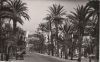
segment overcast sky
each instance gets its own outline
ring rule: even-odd
[[[37,27],[38,27],[38,25],[44,21],[43,18],[47,16],[45,15],[49,12],[47,12],[49,6],[52,6],[53,3],[60,4],[64,6],[64,10],[65,8],[68,14],[69,12],[74,10],[72,9],[77,7],[77,5],[84,5],[88,2],[85,0],[73,0],[75,1],[71,0],[21,0],[24,1],[26,4],[27,2],[28,12],[28,13],[31,19],[30,20],[30,21],[25,20],[24,23],[24,25],[22,27],[23,29],[32,33],[34,33],[35,32]]]

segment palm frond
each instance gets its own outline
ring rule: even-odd
[[[3,18],[1,17],[6,18],[13,18],[14,14],[12,12],[6,11],[1,11],[0,14],[0,18]]]
[[[20,16],[21,16],[28,20],[30,19],[30,17],[27,13],[23,12],[20,12]]]
[[[16,17],[15,21],[19,22],[22,26],[23,24],[24,23],[22,19],[18,17]],[[14,21],[14,20],[13,19],[13,21]]]

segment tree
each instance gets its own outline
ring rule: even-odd
[[[27,5],[20,0],[0,0],[0,40],[2,44],[2,40],[1,38],[2,36],[1,31],[5,31],[3,33],[6,35],[4,36],[9,35],[10,35],[9,39],[11,39],[11,37],[14,37],[12,39],[14,39],[15,41],[16,36],[13,36],[11,31],[10,33],[9,30],[12,31],[9,29],[8,28],[6,25],[7,29],[6,28],[2,28],[2,25],[4,25],[3,21],[5,20],[3,19],[7,19],[7,21],[11,21],[12,20],[16,22],[14,24],[13,22],[14,30],[15,31],[16,31],[16,27],[17,23],[16,21],[17,21],[22,24],[23,22],[22,18],[21,20],[22,17],[21,16],[25,17],[24,18],[29,20],[29,16],[26,11],[27,9],[28,8],[24,5]],[[3,44],[1,45],[3,48],[4,43],[5,44],[3,41]],[[4,38],[6,41],[8,38]],[[5,3],[4,4],[4,2],[5,2]],[[6,3],[8,4],[5,4]],[[16,3],[16,4],[15,5],[15,3]],[[2,22],[2,23],[1,24],[1,22]],[[15,33],[14,32],[14,34],[15,34]],[[1,56],[2,56],[2,55],[1,54]]]
[[[34,35],[35,38],[37,38],[36,43],[37,41],[36,45],[39,52],[39,53],[43,53],[45,46],[45,38],[43,34],[44,33],[38,32],[37,31]]]
[[[92,21],[95,21],[95,23],[94,23],[95,27],[93,28],[94,32],[93,32],[94,34],[92,34],[96,38],[96,62],[99,62],[98,60],[99,60],[99,3],[100,3],[99,0],[90,1],[87,3],[88,6],[92,8],[93,11],[93,15],[97,16],[95,17],[95,19],[92,20]],[[96,18],[96,17],[98,17]],[[95,36],[94,35],[95,35]]]
[[[49,25],[48,24],[50,23],[46,22],[44,23],[39,24],[39,26],[38,30],[42,31],[43,32],[49,32],[50,30]]]
[[[57,5],[58,4],[52,4],[54,5],[49,7],[49,12],[48,10],[50,17],[51,15],[52,20],[55,25],[56,31],[56,37],[57,49],[57,56],[59,56],[59,52],[58,39],[58,27],[61,22],[62,24],[62,20],[65,19],[61,17],[66,14],[65,13],[65,12],[63,8],[64,6],[59,5],[61,4]]]
[[[72,24],[72,20],[68,18],[64,21],[64,25],[63,23],[61,28],[60,28],[63,34],[63,45],[62,43],[63,47],[63,50],[65,55],[65,59],[67,59],[68,58],[68,48],[71,54],[69,54],[71,57],[72,60],[73,58],[73,54],[75,47],[76,40],[74,41],[73,41],[75,38],[74,39],[72,35],[76,35],[75,34],[77,31],[75,26],[73,22]]]
[[[5,37],[7,33],[7,31],[5,31],[5,28],[3,27],[3,24],[4,24],[4,18],[8,17],[7,16],[5,17],[4,15],[4,13],[2,14],[2,12],[4,12],[4,10],[7,10],[7,7],[5,7],[4,2],[6,2],[6,0],[0,0],[0,44],[2,45],[0,47],[1,47],[1,52],[2,54],[1,54],[1,60],[4,60],[4,57],[3,56],[4,54],[3,54],[5,51],[4,50],[6,50],[4,46],[5,46],[6,37]],[[5,8],[5,9],[4,9]],[[8,60],[8,59],[7,60]]]
[[[82,40],[83,35],[84,37],[84,32],[85,26],[86,26],[88,21],[89,21],[90,18],[93,13],[88,11],[91,10],[89,9],[91,8],[86,5],[85,6],[81,5],[82,6],[78,6],[75,10],[75,12],[70,12],[73,14],[68,16],[68,17],[74,21],[78,22],[77,23],[78,30],[79,36],[79,57],[78,61],[81,62],[81,54]]]
[[[17,46],[21,46],[24,45],[25,42],[24,41],[25,32],[22,28],[18,27],[16,29],[17,37],[16,35],[17,39]]]
[[[9,49],[8,50],[9,46],[12,42],[11,40],[10,42],[10,38],[12,33],[12,29],[11,25],[7,23],[8,24],[3,23],[4,26],[2,27],[1,36],[2,36],[0,40],[2,41],[0,41],[1,47],[0,45],[1,50],[0,50],[2,54],[1,56],[1,60],[5,60],[8,61],[9,57],[9,51],[8,53]],[[5,57],[6,58],[3,57],[4,55]],[[3,55],[3,56],[2,57],[2,55]]]
[[[12,27],[9,23],[5,23],[4,30],[5,34],[4,32],[5,38],[4,39],[6,40],[3,41],[5,46],[4,47],[5,51],[4,49],[5,56],[5,60],[8,61],[10,56],[9,53],[10,53],[9,50],[10,52],[9,45],[10,47],[13,42],[11,40],[12,33],[13,31]]]
[[[29,15],[27,14],[27,10],[26,3],[24,3],[20,0],[10,0],[6,3],[8,3],[8,5],[12,10],[13,19],[13,23],[14,33],[16,30],[17,22],[20,22],[18,23],[23,24],[23,22],[22,17],[29,20]]]
[[[54,43],[53,43],[53,36],[52,36],[52,17],[48,14],[48,16],[45,18],[43,18],[47,20],[48,26],[49,27],[49,33],[50,35],[48,36],[50,40],[49,40],[52,43],[49,45],[54,46]],[[54,55],[54,48],[53,47],[50,49],[51,51],[52,56]],[[50,37],[49,36],[50,36]]]

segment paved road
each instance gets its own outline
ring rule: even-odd
[[[72,62],[74,61],[66,60],[68,61],[66,61],[59,58],[55,58],[50,56],[47,56],[35,53],[32,53],[30,54],[26,56],[25,56],[24,60],[20,60],[20,61],[19,60],[15,62]],[[75,60],[74,62],[77,62]]]
[[[75,60],[66,60],[59,58],[46,55],[37,53],[30,53],[30,54],[25,56],[24,59],[25,60],[19,60],[15,61],[17,60],[13,61],[8,61],[11,62],[78,62]],[[89,62],[89,60],[87,59],[82,59],[82,62]],[[93,60],[92,62],[94,62]]]
[[[63,62],[65,61],[60,61],[54,58],[52,58],[48,56],[41,55],[36,53],[31,53],[30,55],[26,56],[24,60],[26,61],[24,62]]]
[[[30,53],[30,54],[25,56],[24,59],[25,60],[16,60],[18,61],[14,60],[8,61],[9,62],[78,62],[75,60],[66,60],[59,58],[46,55],[37,53]],[[82,59],[82,62],[89,62],[89,60],[87,59]],[[93,60],[92,62],[94,62]],[[0,62],[1,62],[1,61],[0,60]],[[3,62],[4,62],[4,61],[3,60]]]

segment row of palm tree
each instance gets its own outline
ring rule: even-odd
[[[20,0],[0,0],[0,38],[1,50],[4,50],[3,46],[4,47],[3,45],[6,44],[5,41],[3,41],[7,38],[4,37],[4,38],[1,37],[5,34],[6,36],[9,35],[7,39],[7,41],[9,44],[9,41],[14,41],[12,42],[16,44],[16,41],[18,41],[18,39],[21,35],[22,34],[23,36],[22,32],[24,32],[22,29],[17,26],[17,23],[20,23],[22,26],[24,22],[23,19],[23,18],[29,20],[30,17],[29,16],[27,13],[27,9],[28,10],[26,5],[27,4]],[[4,54],[8,54],[3,52],[5,51],[3,51],[1,52],[2,56],[1,54],[1,60],[4,60],[4,56],[3,58]],[[3,30],[4,27],[8,29]],[[13,21],[13,26],[11,26],[11,25]],[[3,35],[4,30],[5,32]],[[8,45],[7,43],[6,47]],[[5,56],[8,57],[8,55]],[[7,27],[6,25],[7,22]],[[6,59],[8,60],[7,57]],[[5,39],[3,40],[1,39]]]
[[[40,32],[45,33],[48,35],[46,36],[48,39],[48,44],[46,45],[50,45],[55,46],[49,49],[51,50],[47,49],[49,52],[50,50],[51,55],[54,56],[60,57],[60,55],[58,54],[60,54],[59,50],[61,49],[62,50],[61,53],[61,58],[62,56],[62,52],[65,56],[65,58],[68,58],[68,52],[67,50],[69,50],[70,54],[69,54],[71,57],[72,60],[73,58],[73,54],[76,48],[77,50],[78,48],[79,53],[78,58],[78,62],[81,62],[82,50],[81,52],[83,45],[83,37],[89,35],[87,36],[91,36],[95,38],[96,39],[95,43],[96,49],[96,60],[99,60],[98,59],[98,55],[97,55],[99,51],[98,49],[99,45],[99,20],[98,22],[99,14],[99,1],[90,1],[85,5],[78,5],[77,8],[74,9],[74,11],[71,11],[71,14],[66,14],[66,12],[64,8],[65,7],[61,5],[53,4],[53,5],[49,7],[48,13],[46,18],[43,19],[48,21],[44,22],[46,23],[42,23],[39,25],[38,32],[40,29]],[[95,35],[95,37],[93,33],[97,34]],[[97,61],[95,61],[97,62],[99,61]],[[67,17],[64,17],[65,16]]]

